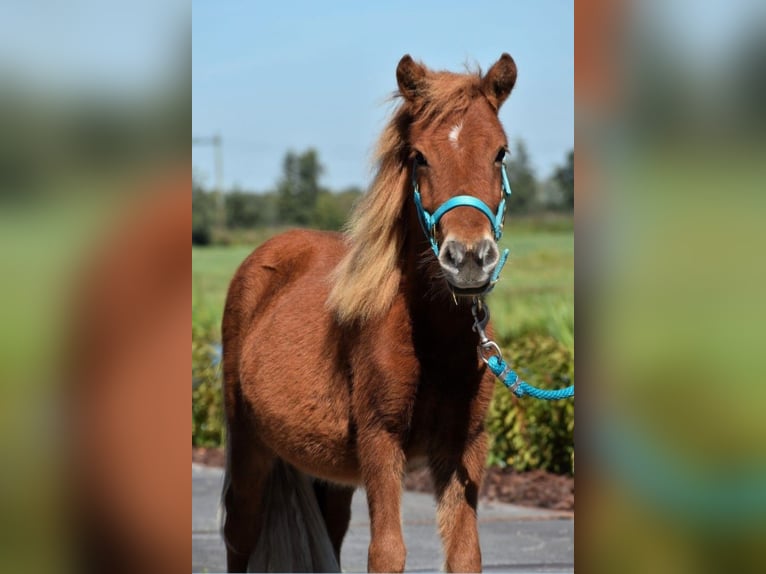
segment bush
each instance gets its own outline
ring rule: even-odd
[[[561,474],[572,474],[574,455],[573,433],[574,427],[574,401],[570,399],[559,401],[546,401],[527,397],[519,399],[501,383],[497,382],[487,421],[487,428],[492,438],[488,463],[492,466],[509,466],[519,471],[535,469],[542,469]],[[549,336],[532,334],[513,342],[504,352],[505,356],[522,379],[533,385],[545,388],[559,388],[573,383],[574,367],[573,353],[568,347]]]
[[[193,323],[192,332],[192,445],[209,447],[222,445],[224,437],[224,427],[223,406],[220,361],[220,346],[218,342],[217,328],[211,323],[201,325]]]

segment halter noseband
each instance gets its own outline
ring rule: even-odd
[[[502,193],[501,200],[496,213],[493,213],[489,206],[481,200],[473,196],[465,195],[459,195],[451,198],[438,207],[432,215],[423,206],[417,182],[416,172],[417,162],[413,161],[412,181],[414,200],[419,220],[422,228],[431,245],[434,254],[438,257],[439,253],[439,247],[435,237],[436,226],[443,215],[455,208],[464,206],[476,209],[483,213],[489,221],[494,235],[495,241],[499,241],[502,235],[504,219],[506,208],[506,201],[511,195],[511,189],[505,167],[505,163],[501,161]]]

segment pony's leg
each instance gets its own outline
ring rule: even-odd
[[[447,572],[481,572],[481,554],[478,533],[476,511],[479,489],[483,478],[487,449],[487,435],[482,432],[479,436],[471,440],[459,456],[452,456],[448,453],[433,457],[429,463],[436,490],[437,504],[437,518],[440,534],[442,538],[446,557],[445,568]]]
[[[355,488],[314,481],[314,488],[317,498],[338,564],[340,564],[340,558],[341,546],[349,525],[351,514],[351,502]]]
[[[359,453],[362,473],[367,495],[371,526],[371,540],[368,552],[368,572],[402,572],[405,566],[406,550],[402,534],[401,515],[401,498],[402,480],[405,458],[397,438],[383,429],[368,430],[359,436]]]
[[[227,572],[246,572],[249,558],[256,545],[261,529],[261,511],[263,500],[263,492],[275,459],[273,455],[262,446],[251,436],[230,430],[228,437],[227,484],[225,488],[224,501],[226,516],[223,530],[227,553]]]

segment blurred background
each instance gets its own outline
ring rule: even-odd
[[[587,511],[579,514],[576,544],[577,562],[593,572],[762,572],[766,558],[766,426],[762,411],[766,394],[760,357],[766,308],[763,301],[764,267],[762,260],[766,134],[766,10],[762,1],[577,2],[576,29],[577,232],[578,354],[578,507]]]
[[[65,3],[37,0],[30,2],[4,2],[0,8],[0,453],[0,570],[21,572],[80,571],[171,571],[179,562],[188,569],[191,488],[188,484],[188,451],[183,452],[183,481],[157,469],[182,454],[172,446],[188,441],[188,347],[190,186],[191,45],[190,8],[186,2],[132,2],[126,5],[80,0]],[[179,518],[185,525],[183,537],[173,534]],[[175,321],[185,328],[173,335]]]

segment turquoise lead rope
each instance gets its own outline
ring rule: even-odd
[[[574,385],[559,389],[548,390],[538,388],[521,380],[518,375],[503,359],[501,350],[495,341],[489,339],[485,331],[487,325],[489,321],[489,309],[481,298],[476,297],[473,302],[472,311],[474,318],[473,330],[479,335],[479,343],[477,347],[478,354],[496,377],[512,392],[519,398],[528,396],[544,400],[559,400],[574,397]],[[478,316],[483,311],[483,317]]]
[[[490,356],[486,361],[487,365],[490,369],[503,383],[510,390],[519,398],[526,396],[544,400],[558,400],[570,398],[574,396],[574,384],[565,388],[552,390],[540,389],[520,380],[518,376],[507,364],[500,355],[495,354]]]

